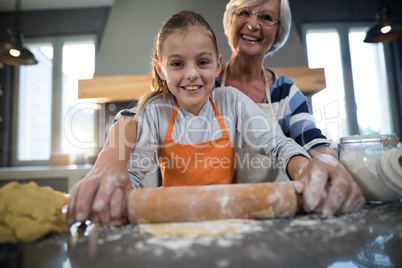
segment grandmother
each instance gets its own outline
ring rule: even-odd
[[[270,116],[275,120],[286,136],[292,138],[308,152],[312,158],[308,166],[301,172],[299,178],[294,178],[304,184],[304,209],[308,211],[319,210],[328,216],[336,211],[349,212],[359,208],[364,201],[360,190],[349,173],[338,161],[338,156],[333,142],[327,139],[315,125],[310,110],[307,99],[296,86],[294,81],[284,76],[278,77],[272,70],[264,68],[264,61],[272,55],[284,45],[288,38],[291,25],[291,13],[288,0],[232,0],[227,4],[223,19],[224,31],[228,39],[228,43],[232,51],[231,57],[223,67],[220,76],[217,80],[217,86],[231,86],[241,91],[253,100]],[[286,179],[276,166],[281,163],[272,163],[271,168],[265,166],[271,161],[264,156],[252,153],[248,148],[247,142],[241,140],[238,145],[242,148],[238,152],[238,162],[236,166],[235,179],[239,182],[278,181]],[[247,163],[261,163],[260,168],[258,165],[248,166]]]

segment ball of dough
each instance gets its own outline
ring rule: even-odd
[[[62,207],[66,204],[68,200],[65,194],[54,190],[50,187],[39,187],[34,181],[27,184],[21,184],[17,182],[12,182],[0,188],[0,242],[19,242],[17,241],[28,243],[33,242],[51,232],[60,232],[68,230],[69,227],[66,221],[66,216],[61,211]]]

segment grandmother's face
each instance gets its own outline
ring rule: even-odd
[[[279,17],[280,5],[280,0],[267,0],[255,6],[248,6],[246,5],[239,7],[239,11],[243,7],[248,7],[251,12],[246,14],[252,14],[250,18],[244,15],[238,16],[235,13],[232,17],[232,21],[230,33],[230,42],[233,52],[245,57],[257,59],[263,57],[264,57],[266,51],[270,49],[275,40],[279,25],[279,22],[272,25],[266,25],[265,23],[261,22],[263,18],[257,14],[264,14],[268,11],[272,11],[275,17]]]

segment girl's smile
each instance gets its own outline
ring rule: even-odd
[[[215,79],[220,73],[222,57],[218,56],[213,44],[213,40],[199,28],[192,28],[186,32],[177,31],[169,34],[164,42],[159,62],[155,62],[159,76],[166,81],[170,91],[176,98],[180,107],[196,115],[197,115],[208,99],[209,94],[215,85]]]

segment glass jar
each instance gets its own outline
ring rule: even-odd
[[[339,150],[340,148],[340,161],[348,170],[351,173],[367,201],[396,201],[401,199],[402,195],[399,191],[395,190],[393,187],[389,187],[385,180],[378,173],[378,168],[379,160],[386,151],[395,148],[399,140],[395,134],[391,134],[387,135],[375,135],[353,136],[344,137],[340,139]],[[399,154],[400,149],[397,149]]]

